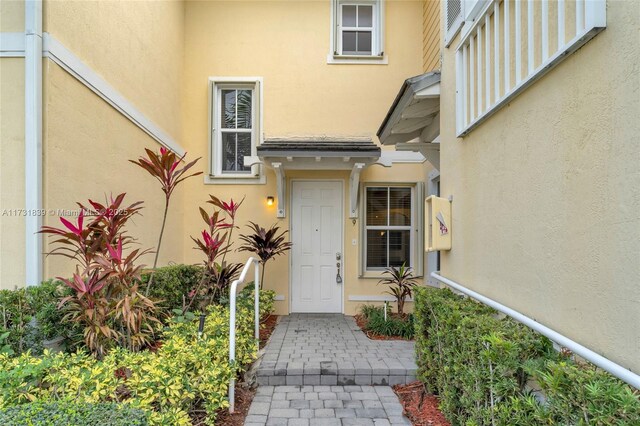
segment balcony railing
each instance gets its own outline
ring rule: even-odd
[[[456,50],[456,129],[458,138],[464,136],[565,58],[585,44],[606,26],[606,0],[490,0],[470,26],[464,28],[461,41]]]

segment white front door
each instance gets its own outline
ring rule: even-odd
[[[338,283],[337,276],[338,271],[336,257],[339,253],[342,260],[343,193],[341,181],[293,181],[291,198],[292,202],[291,215],[291,238],[293,243],[291,261],[291,312],[342,313],[342,283]]]

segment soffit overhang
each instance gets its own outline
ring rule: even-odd
[[[383,145],[395,145],[412,141],[416,141],[420,143],[432,143],[439,136],[440,130],[440,71],[434,71],[407,79],[402,86],[378,130],[377,135]]]

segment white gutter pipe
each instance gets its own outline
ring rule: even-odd
[[[436,271],[430,275],[437,280],[460,292],[461,292],[478,301],[507,315],[519,322],[545,336],[554,342],[570,350],[574,353],[587,360],[637,389],[640,389],[640,376],[585,347],[561,334],[514,310],[491,299],[473,291],[455,282],[440,275]]]
[[[250,257],[246,262],[239,277],[232,282],[230,289],[230,303],[229,307],[230,311],[229,340],[229,361],[232,366],[235,362],[236,356],[235,350],[236,344],[236,294],[238,285],[244,282],[252,264],[254,267],[254,328],[255,337],[259,350],[259,323],[260,319],[259,306],[260,274],[259,264],[260,260],[254,257]],[[231,378],[228,391],[229,407],[229,412],[234,414],[235,408],[235,376]]]
[[[25,279],[27,285],[38,285],[42,280],[42,234],[38,234],[42,224],[42,95],[42,0],[26,0],[25,5],[25,207],[26,211],[25,220]]]

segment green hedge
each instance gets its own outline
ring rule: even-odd
[[[86,426],[148,426],[148,415],[145,411],[113,403],[86,404],[69,401],[57,401],[55,402],[36,402],[8,408],[0,411],[0,424],[8,426],[54,426],[63,425]]]
[[[61,298],[69,294],[69,289],[60,281],[50,280],[42,283],[38,286],[34,286],[12,290],[0,290],[0,335],[9,333],[4,344],[8,344],[14,353],[21,353],[30,349],[33,353],[41,353],[43,340],[50,339],[60,336],[67,338],[74,331],[62,324],[62,318],[65,313],[57,308],[58,303]]]
[[[553,350],[551,342],[539,334],[490,308],[446,290],[419,288],[415,295],[415,311],[416,347],[419,368],[418,375],[429,391],[439,395],[442,411],[453,425],[549,425],[553,424],[600,425],[640,425],[640,401],[629,386],[588,364],[576,363]]]
[[[202,266],[179,264],[162,267],[155,270],[152,284],[150,290],[149,295],[152,299],[161,300],[159,306],[169,312],[183,307],[183,300],[189,301],[189,292],[196,288],[203,274],[203,270]],[[142,283],[141,288],[145,288],[152,271],[148,271],[142,274]]]
[[[228,360],[229,340],[229,310],[227,306],[213,305],[208,308],[203,337],[198,339],[198,317],[173,321],[164,333],[162,344],[156,352],[146,351],[133,353],[121,348],[111,350],[101,362],[83,352],[53,354],[46,352],[40,357],[25,353],[15,358],[0,354],[0,410],[36,401],[74,400],[80,403],[94,403],[121,401],[132,407],[148,411],[151,425],[189,425],[194,410],[205,410],[211,425],[217,411],[228,406],[227,393],[229,380],[257,357],[256,342],[254,338],[253,307],[251,293],[248,289],[243,291],[238,303],[237,321],[236,364],[230,364]],[[273,307],[274,291],[263,291],[261,298],[261,316],[267,315]]]

